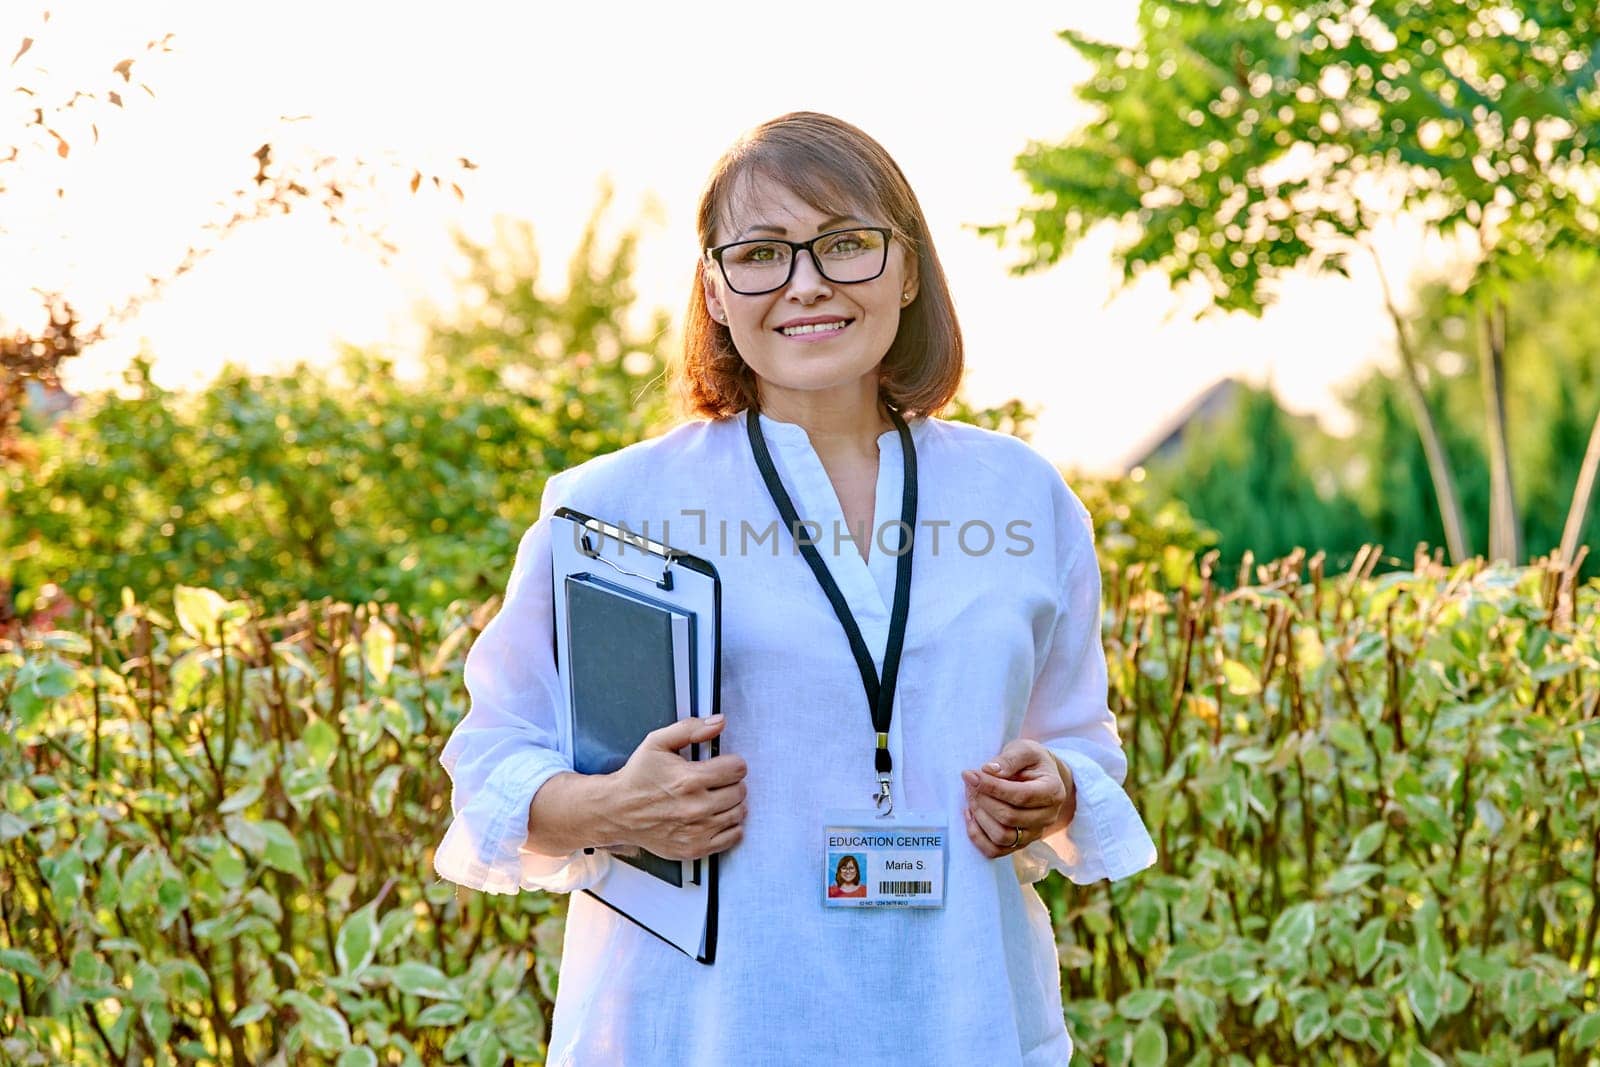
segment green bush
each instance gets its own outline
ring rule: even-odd
[[[206,590],[181,587],[171,614],[133,603],[79,633],[51,632],[0,652],[0,687],[7,709],[0,755],[0,912],[6,937],[0,951],[1,1061],[20,1064],[187,1062],[336,1062],[344,1067],[380,1062],[434,1063],[467,1055],[474,1065],[537,1061],[547,1028],[565,901],[540,894],[494,898],[456,892],[431,874],[431,847],[448,819],[448,782],[436,761],[442,738],[465,711],[462,661],[483,613],[445,612],[434,625],[375,609],[332,604],[262,619]]]
[[[1595,985],[1600,798],[1600,583],[1563,595],[1563,577],[1549,569],[1418,568],[1371,579],[1369,555],[1345,575],[1291,557],[1229,591],[1176,561],[1114,568],[1107,589],[1106,639],[1113,699],[1130,753],[1129,786],[1162,850],[1159,868],[1116,886],[1042,883],[1061,947],[1066,1008],[1083,1063],[1570,1064],[1586,1062],[1600,1037]],[[331,1064],[539,1061],[565,914],[561,897],[460,894],[431,875],[431,850],[448,820],[448,787],[436,754],[463,709],[462,654],[491,609],[452,608],[425,622],[368,606],[324,605],[264,618],[204,590],[182,588],[168,611],[130,600],[113,617],[0,645],[0,1054],[14,1063],[121,1063],[205,1059]]]
[[[1569,593],[1566,576],[1548,567],[1442,569],[1421,558],[1415,569],[1371,578],[1375,551],[1337,578],[1297,556],[1257,570],[1255,583],[1227,591],[1193,573],[1174,593],[1154,570],[1134,565],[1108,585],[1106,638],[1112,695],[1130,755],[1129,786],[1158,842],[1160,865],[1136,880],[1083,892],[1053,882],[1046,891],[1059,933],[1068,1013],[1086,1062],[1143,1065],[1168,1062],[1229,1063],[1555,1064],[1588,1062],[1600,1038],[1595,986],[1600,778],[1600,583]]]

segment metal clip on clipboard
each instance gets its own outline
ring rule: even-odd
[[[591,535],[609,536],[626,546],[631,543],[642,551],[655,552],[653,546],[641,537],[629,538],[628,532],[623,530],[613,533],[602,527],[585,523],[578,548],[583,555],[607,566],[621,574],[652,582],[657,588],[668,591],[673,589],[670,554],[665,555],[660,577],[629,570],[601,555],[599,550],[591,540]]]

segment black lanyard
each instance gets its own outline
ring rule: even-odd
[[[900,551],[896,566],[896,582],[881,683],[868,649],[851,610],[815,546],[797,537],[801,522],[792,501],[779,479],[759,424],[759,414],[754,408],[746,410],[746,425],[752,451],[766,486],[793,538],[838,617],[858,665],[876,738],[875,765],[879,782],[878,804],[892,804],[889,788],[893,765],[887,743],[908,612],[917,506],[917,468],[915,448],[909,429],[897,410],[887,409],[901,440],[903,459],[903,480]],[[868,531],[870,539],[877,531]]]

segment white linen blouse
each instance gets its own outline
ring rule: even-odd
[[[464,671],[471,709],[449,736],[440,761],[452,780],[452,822],[433,857],[440,877],[484,892],[575,891],[593,883],[614,859],[605,853],[544,856],[527,848],[529,803],[544,782],[571,766],[557,750],[556,716],[563,703],[553,654],[549,515],[565,504],[712,560],[723,587],[721,750],[747,759],[748,815],[742,842],[722,856],[716,963],[702,966],[580,892],[570,901],[548,1064],[576,1064],[1065,1064],[1070,1056],[1052,922],[1031,884],[1053,868],[1080,884],[1127,877],[1153,864],[1156,848],[1122,786],[1127,766],[1107,700],[1099,578],[1088,513],[1050,463],[1018,438],[929,417],[909,421],[918,461],[919,508],[910,609],[891,730],[897,808],[943,813],[951,830],[944,909],[825,909],[821,902],[823,811],[871,807],[873,732],[857,666],[838,620],[767,493],[746,438],[745,415],[690,423],[550,478],[537,521],[521,540],[502,608],[471,648]],[[849,539],[838,498],[804,427],[758,415],[776,466],[802,518],[817,523],[821,552],[881,670],[893,594],[903,471],[898,432],[880,435],[873,546],[866,562]],[[963,768],[978,767],[1018,736],[1041,740],[1073,771],[1077,814],[1066,829],[1001,860],[986,859],[965,836]]]

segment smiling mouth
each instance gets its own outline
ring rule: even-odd
[[[854,321],[849,319],[815,324],[780,328],[776,331],[786,337],[806,337],[820,335],[840,333]]]

